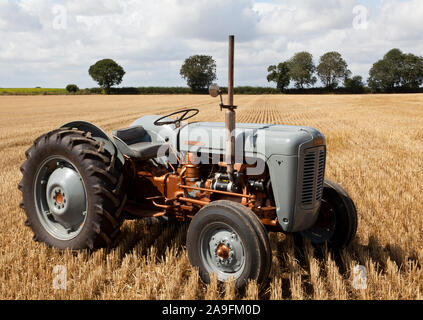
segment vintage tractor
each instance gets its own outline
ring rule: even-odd
[[[118,237],[120,226],[125,218],[152,218],[176,221],[190,221],[186,244],[190,263],[198,267],[202,279],[208,283],[211,273],[216,273],[219,281],[234,279],[237,287],[242,288],[250,278],[265,284],[271,267],[271,251],[267,231],[291,233],[307,238],[315,245],[326,243],[335,249],[347,246],[357,231],[357,213],[353,202],[345,190],[335,183],[324,179],[326,152],[326,145],[324,135],[314,128],[271,124],[237,124],[235,129],[235,109],[233,102],[233,36],[229,37],[229,65],[228,104],[224,105],[217,85],[210,86],[210,94],[221,99],[220,107],[226,111],[226,123],[204,122],[183,123],[198,113],[198,109],[185,109],[165,116],[151,115],[136,119],[129,128],[113,131],[111,138],[102,130],[89,122],[79,121],[71,122],[36,139],[26,153],[27,159],[21,167],[23,178],[19,185],[23,198],[21,205],[27,216],[26,224],[32,228],[35,240],[60,249],[93,249],[113,245]]]

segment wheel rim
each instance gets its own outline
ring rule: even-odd
[[[34,189],[34,197],[36,210],[39,220],[46,231],[55,238],[61,240],[70,240],[76,237],[81,231],[86,219],[87,214],[87,200],[86,189],[81,175],[72,162],[64,157],[58,156],[51,156],[42,162],[36,174]]]
[[[317,244],[321,244],[331,239],[335,232],[336,226],[336,216],[334,207],[327,201],[322,200],[318,218],[314,226],[307,230],[301,232],[302,236],[306,237],[313,243]]]
[[[242,240],[236,232],[228,225],[219,222],[208,225],[200,234],[200,252],[202,260],[208,273],[216,273],[219,281],[226,281],[231,278],[236,280],[242,273],[245,267],[245,252]]]

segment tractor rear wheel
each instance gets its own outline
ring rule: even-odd
[[[115,155],[110,154],[104,147],[104,143],[93,139],[90,133],[68,128],[61,128],[50,132],[38,138],[26,153],[27,159],[21,167],[23,177],[18,187],[21,191],[23,198],[21,206],[25,211],[27,216],[26,225],[30,227],[34,233],[33,239],[60,249],[93,249],[112,245],[117,237],[123,220],[122,208],[126,200],[124,175],[122,165]]]
[[[338,184],[329,180],[325,180],[320,211],[317,221],[313,227],[300,233],[302,237],[309,239],[313,245],[320,245],[326,242],[331,249],[340,249],[349,245],[357,231],[358,218],[357,217],[357,211],[353,201],[346,191]]]
[[[200,276],[205,283],[209,283],[211,274],[215,273],[219,282],[227,282],[231,277],[238,289],[243,289],[249,280],[256,280],[262,287],[266,282],[271,268],[271,252],[270,243],[264,226],[253,212],[240,204],[230,201],[222,200],[213,202],[201,209],[194,217],[189,227],[187,235],[187,249],[189,259],[192,265],[198,267]]]

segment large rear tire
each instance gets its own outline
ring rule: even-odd
[[[348,246],[356,234],[358,222],[357,211],[353,201],[346,191],[338,184],[329,180],[325,180],[320,211],[317,221],[313,227],[300,233],[302,237],[309,239],[313,245],[321,245],[327,242],[328,246],[333,249],[341,249]]]
[[[210,283],[210,273],[215,273],[220,282],[227,282],[230,278],[235,282],[237,289],[243,289],[249,280],[256,280],[262,287],[266,282],[271,268],[271,250],[269,240],[265,229],[255,214],[247,208],[235,202],[222,200],[215,201],[204,207],[195,215],[189,227],[187,235],[187,249],[189,259],[192,265],[198,267],[200,276],[205,283]]]
[[[113,245],[118,236],[123,219],[122,209],[126,200],[125,183],[122,164],[115,155],[106,150],[103,142],[96,141],[89,132],[85,132],[72,128],[61,128],[50,132],[36,139],[33,145],[26,152],[27,159],[21,167],[23,177],[18,187],[22,193],[23,199],[20,205],[25,211],[27,216],[26,225],[30,227],[34,233],[33,239],[60,249],[94,249]]]

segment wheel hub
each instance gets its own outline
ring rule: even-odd
[[[58,190],[56,193],[55,199],[57,204],[59,205],[63,205],[62,204],[64,201],[64,194],[61,193],[61,190]]]
[[[235,233],[228,230],[216,230],[211,237],[209,244],[209,246],[212,256],[210,260],[210,265],[212,270],[218,271],[222,272],[227,275],[235,273],[239,271],[243,264],[244,258],[244,254],[241,242],[239,238]]]
[[[223,259],[225,259],[229,258],[230,248],[224,244],[220,244],[217,249],[216,252],[217,256],[218,256]]]
[[[233,246],[227,238],[226,238],[219,240],[214,243],[215,251],[216,263],[221,266],[222,265],[231,265],[234,259],[234,250]]]
[[[48,180],[46,191],[46,197],[49,210],[53,219],[67,228],[77,227],[84,219],[86,207],[86,199],[84,185],[78,173],[70,168],[66,167],[59,167],[53,171]]]

